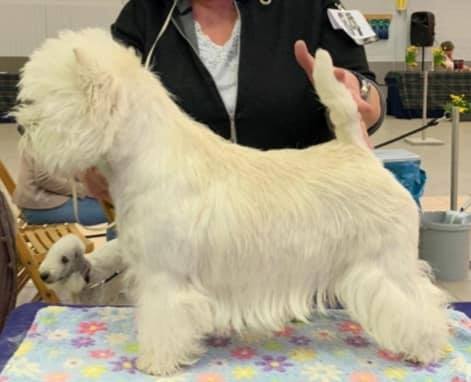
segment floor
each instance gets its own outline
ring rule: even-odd
[[[427,137],[432,137],[442,141],[443,145],[433,146],[424,145],[414,146],[402,141],[387,146],[387,148],[403,148],[420,156],[423,167],[427,173],[427,183],[424,195],[421,201],[424,210],[449,210],[450,200],[451,132],[451,124],[445,121],[439,125],[428,130]],[[471,161],[471,122],[463,122],[460,127],[459,164],[459,205],[463,204],[471,194],[471,172],[469,168]],[[17,151],[18,135],[14,125],[8,124],[0,124],[0,158],[15,176],[18,168],[18,155]],[[421,126],[421,120],[400,120],[388,117],[383,126],[373,137],[373,143],[378,144]],[[439,282],[441,286],[448,291],[454,301],[471,301],[471,273],[469,280],[464,282],[451,283]],[[20,296],[18,304],[28,300],[31,290]],[[102,244],[102,240],[96,243],[97,247]],[[417,137],[422,136],[417,133]]]

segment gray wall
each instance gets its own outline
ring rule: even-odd
[[[110,25],[116,18],[123,5],[128,0],[0,0],[0,57],[28,57],[37,46],[46,38],[56,36],[59,30],[70,29],[75,30],[87,27],[100,27],[108,29]]]
[[[25,59],[44,38],[55,35],[57,31],[66,28],[77,29],[89,26],[98,26],[107,28],[116,16],[126,0],[0,0],[0,71],[16,71],[24,64]],[[411,12],[427,10],[435,13],[437,21],[437,43],[447,39],[454,40],[456,47],[456,57],[471,60],[471,37],[467,28],[471,11],[471,0],[409,0],[409,10],[401,13],[395,11],[395,0],[342,0],[346,7],[359,9],[365,13],[388,13],[393,15],[390,33],[390,40],[378,42],[367,47],[367,55],[372,68],[377,73],[378,81],[382,82],[386,73],[391,70],[398,70],[403,68],[405,50],[409,43],[409,29]],[[426,59],[430,59],[430,49],[427,49]]]
[[[436,45],[445,40],[453,40],[456,46],[455,57],[471,61],[471,39],[469,29],[469,25],[471,13],[471,0],[408,0],[409,6],[407,11],[400,13],[395,10],[395,0],[341,0],[346,7],[359,9],[364,13],[377,14],[390,13],[393,17],[390,29],[390,39],[386,41],[381,41],[367,47],[369,62],[403,62],[406,48],[410,43],[410,15],[417,11],[429,11],[435,13],[436,23]],[[427,49],[426,57],[430,58],[431,49]]]

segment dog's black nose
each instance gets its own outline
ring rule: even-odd
[[[43,272],[40,274],[40,278],[44,281],[48,281],[46,280],[48,279],[50,275],[49,272]]]

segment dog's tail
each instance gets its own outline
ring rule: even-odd
[[[357,106],[350,91],[335,77],[333,64],[330,56],[328,52],[319,48],[316,53],[316,58],[315,69],[313,75],[315,87],[318,95],[321,101],[328,110],[329,116],[334,129],[337,140],[346,143],[354,144],[366,148],[367,145],[363,138],[361,122]]]

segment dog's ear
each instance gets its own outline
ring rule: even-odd
[[[73,49],[78,69],[79,86],[84,93],[89,111],[91,111],[95,118],[101,119],[109,119],[116,109],[118,100],[118,78],[100,62],[100,58],[93,55],[84,48],[77,48]]]
[[[89,68],[93,67],[94,63],[94,61],[90,56],[89,58],[87,52],[83,49],[78,48],[74,48],[73,50],[77,63],[81,66],[85,68]]]

